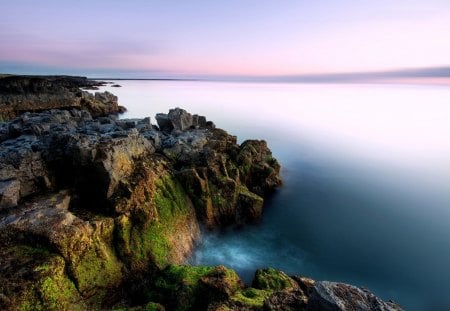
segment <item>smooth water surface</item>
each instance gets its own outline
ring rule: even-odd
[[[234,268],[249,283],[256,268],[270,266],[292,273],[323,279],[350,283],[368,288],[384,299],[393,299],[409,310],[450,310],[450,88],[439,86],[320,84],[266,84],[177,81],[118,81],[122,88],[109,88],[129,110],[124,117],[153,117],[158,112],[167,112],[169,108],[178,107],[206,116],[218,126],[237,136],[239,141],[251,138],[265,139],[282,165],[283,185],[267,203],[263,219],[260,224],[221,233],[207,233],[190,262],[196,264],[224,264]]]

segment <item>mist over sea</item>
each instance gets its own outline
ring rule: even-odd
[[[192,113],[204,115],[218,126],[237,136],[240,142],[248,138],[265,139],[282,166],[283,186],[268,200],[261,223],[240,229],[217,233],[208,233],[189,262],[196,264],[216,265],[223,264],[236,269],[246,282],[250,282],[256,268],[271,266],[290,273],[308,276],[318,280],[340,281],[366,287],[386,300],[393,299],[408,310],[450,310],[450,87],[428,85],[248,83],[184,81],[117,81],[123,88],[105,88],[118,96],[120,103],[130,109],[122,118],[151,116],[155,124],[154,114],[167,111],[171,108],[180,107]]]

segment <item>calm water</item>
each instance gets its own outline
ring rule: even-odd
[[[245,280],[250,281],[256,268],[270,266],[313,278],[346,282],[366,287],[385,299],[393,299],[409,310],[450,310],[450,88],[440,86],[271,84],[187,82],[119,81],[123,88],[109,88],[129,110],[125,117],[153,116],[158,112],[167,112],[169,108],[180,107],[192,112],[205,115],[218,126],[237,136],[240,141],[250,138],[266,139],[274,154],[281,161],[284,184],[268,202],[264,217],[260,224],[218,234],[207,234],[191,260],[192,264],[225,264],[236,269]]]

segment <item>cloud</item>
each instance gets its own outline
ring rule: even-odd
[[[28,34],[14,33],[1,33],[0,40],[5,43],[0,49],[0,61],[15,63],[39,64],[45,66],[69,66],[83,68],[141,68],[150,62],[152,58],[165,52],[163,42],[157,42],[145,41],[130,37],[125,39],[117,40],[112,36],[103,38],[54,38]]]
[[[258,76],[252,76],[230,77],[223,76],[222,78],[225,79],[229,78],[233,79],[237,78],[242,81],[276,82],[321,83],[346,82],[367,82],[397,79],[424,78],[450,78],[450,66],[439,66],[441,67],[420,68],[402,69],[386,71],[349,72],[342,73],[318,74],[286,75]]]

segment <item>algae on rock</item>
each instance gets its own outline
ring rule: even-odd
[[[0,200],[1,215],[0,220],[0,250],[9,254],[6,260],[14,261],[18,255],[9,248],[21,245],[26,248],[42,247],[51,259],[51,269],[22,276],[20,270],[11,269],[3,278],[6,283],[14,278],[19,284],[15,292],[8,286],[1,288],[0,305],[3,309],[10,309],[18,303],[49,309],[60,307],[97,309],[115,305],[110,296],[126,299],[131,295],[124,287],[138,274],[151,278],[163,271],[176,273],[172,265],[183,263],[200,237],[200,224],[204,223],[210,228],[256,221],[261,215],[263,198],[251,190],[257,179],[264,183],[261,187],[266,190],[280,182],[266,169],[252,177],[254,166],[276,169],[265,161],[272,156],[264,141],[247,142],[261,155],[249,154],[244,158],[251,171],[243,171],[239,166],[240,147],[234,137],[208,123],[204,117],[193,116],[179,109],[171,113],[175,133],[159,131],[146,121],[125,122],[104,116],[98,119],[83,111],[56,111],[24,114],[1,127],[0,144],[5,147],[1,149],[0,181],[8,196],[7,200]],[[207,289],[212,301],[228,298],[242,287],[233,271],[222,268],[197,268],[202,289]],[[41,260],[31,259],[21,265],[26,268],[35,267]],[[180,124],[177,117],[184,118]]]

